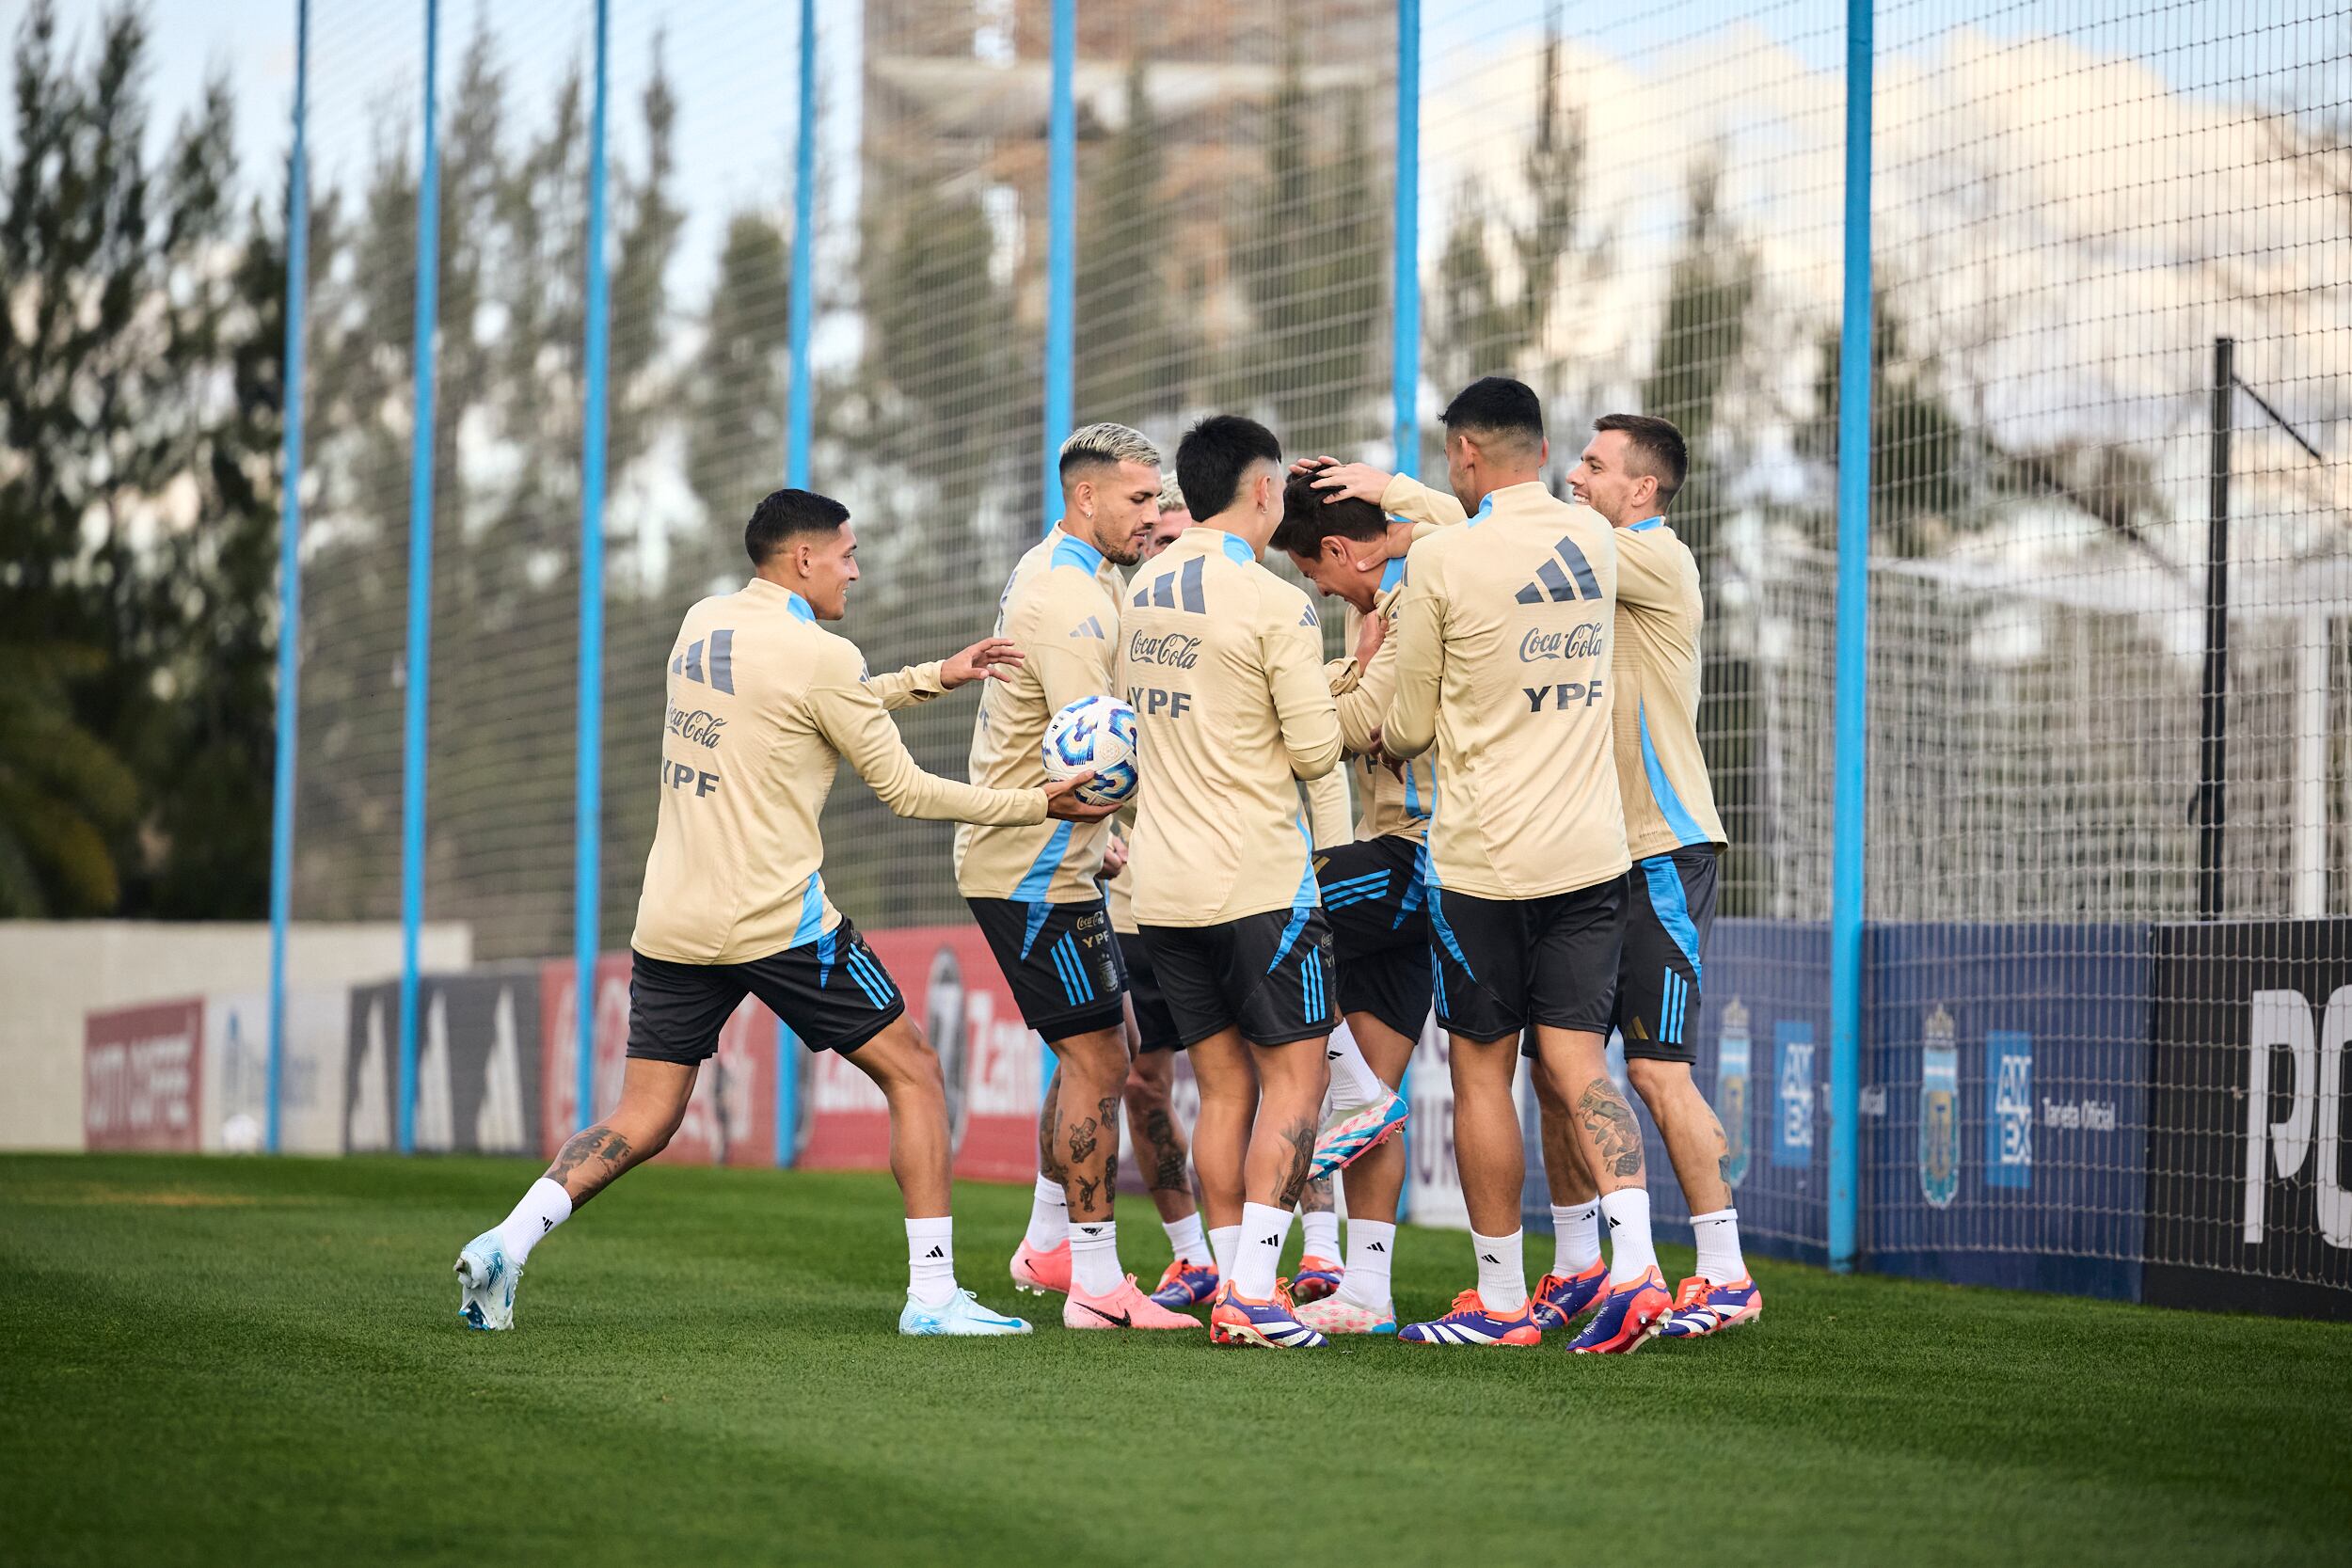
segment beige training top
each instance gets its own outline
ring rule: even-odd
[[[1396,614],[1406,578],[1406,562],[1391,561],[1376,595],[1374,611],[1387,623],[1387,638],[1367,666],[1351,657],[1329,662],[1327,671],[1341,721],[1344,745],[1352,755],[1363,804],[1356,837],[1397,836],[1423,843],[1436,799],[1434,755],[1428,752],[1409,760],[1399,772],[1392,772],[1371,753],[1371,734],[1382,722],[1396,685]],[[1350,606],[1346,618],[1347,644],[1352,648],[1362,616]]]
[[[1263,566],[1247,542],[1217,530],[1195,525],[1139,572],[1123,607],[1120,686],[1139,719],[1141,791],[1128,875],[1135,876],[1135,918],[1143,926],[1200,927],[1315,902],[1309,840],[1295,781],[1320,779],[1334,768],[1342,752],[1339,723],[1323,669],[1319,622],[1305,594]]]
[[[1438,806],[1429,833],[1430,875],[1437,885],[1490,899],[1529,899],[1592,886],[1621,876],[1629,864],[1612,746],[1610,658],[1617,566],[1613,530],[1592,510],[1555,499],[1538,483],[1498,489],[1463,527],[1440,529],[1412,545],[1397,626],[1397,689],[1383,725],[1384,744],[1398,756],[1415,756],[1437,741]]]
[[[1001,596],[994,634],[1011,639],[1025,657],[1009,681],[985,681],[974,725],[967,774],[974,784],[1001,788],[1043,787],[1042,738],[1050,718],[1070,703],[1114,692],[1112,667],[1120,633],[1120,575],[1095,547],[1056,526],[1020,559]],[[963,826],[955,833],[953,863],[962,895],[1061,903],[1093,899],[1110,831],[1107,822],[1084,825],[1055,821],[1040,826]]]
[[[675,641],[668,677],[659,815],[631,944],[647,957],[687,963],[742,963],[817,941],[841,921],[822,888],[818,817],[844,756],[887,806],[901,816],[1018,824],[1042,822],[1047,809],[1042,789],[992,790],[928,774],[914,762],[886,710],[941,694],[938,664],[918,666],[868,681],[855,644],[818,625],[805,599],[780,585],[756,578],[737,593],[705,599],[689,610]]]

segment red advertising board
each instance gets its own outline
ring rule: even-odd
[[[748,996],[723,1026],[715,1061],[705,1065],[684,1120],[660,1158],[680,1163],[772,1166],[776,1157],[777,1021],[763,1006]],[[577,1109],[575,965],[566,959],[546,962],[541,971],[542,1143],[550,1159],[583,1120]],[[600,955],[595,973],[594,1096],[599,1114],[619,1101],[628,1024],[629,954],[623,952]]]
[[[85,1018],[85,1147],[92,1150],[197,1150],[199,1147],[203,1002],[200,998],[92,1013]]]

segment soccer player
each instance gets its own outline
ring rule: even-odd
[[[1041,1183],[1032,1209],[1046,1207],[1044,1184],[1061,1179],[1068,1253],[1038,1253],[1025,1236],[1010,1265],[1014,1282],[1029,1289],[1064,1291],[1063,1323],[1069,1328],[1193,1329],[1199,1321],[1153,1303],[1120,1267],[1114,1210],[1121,1089],[1128,1071],[1124,974],[1100,882],[1111,836],[1109,823],[963,827],[954,844],[957,881],[1028,1025],[1047,1040],[1057,1059],[1041,1135]],[[1051,719],[1070,704],[1111,694],[1123,581],[1118,568],[1139,560],[1141,538],[1158,511],[1160,452],[1146,437],[1123,425],[1098,422],[1073,433],[1059,450],[1063,516],[1017,563],[1003,592],[995,630],[1025,652],[1022,665],[983,691],[974,723],[968,773],[975,784],[1006,789],[1037,788],[1045,783],[1042,740]]]
[[[1335,1035],[1329,1052],[1335,1120],[1318,1143],[1318,1162],[1343,1163],[1348,1206],[1347,1259],[1334,1295],[1300,1306],[1300,1320],[1326,1333],[1394,1333],[1391,1286],[1397,1202],[1406,1172],[1403,1142],[1388,1135],[1406,1119],[1406,1104],[1396,1092],[1432,1004],[1422,862],[1436,784],[1431,759],[1425,754],[1392,771],[1381,762],[1377,731],[1394,690],[1397,644],[1385,637],[1405,590],[1406,561],[1389,557],[1390,524],[1378,506],[1355,496],[1327,502],[1313,482],[1321,465],[1311,462],[1295,470],[1285,488],[1284,517],[1272,541],[1322,594],[1346,602],[1353,656],[1327,667],[1345,746],[1357,758],[1365,808],[1354,841],[1316,856],[1321,895],[1334,936],[1341,1006],[1353,1047]]]
[[[1297,1318],[1277,1267],[1308,1174],[1328,1077],[1322,1046],[1333,1026],[1328,944],[1295,784],[1329,773],[1341,755],[1339,722],[1323,672],[1318,620],[1306,595],[1264,568],[1260,559],[1281,512],[1279,444],[1265,427],[1239,416],[1215,416],[1186,433],[1177,453],[1178,481],[1196,522],[1134,583],[1122,612],[1121,689],[1139,715],[1142,784],[1129,874],[1136,876],[1136,916],[1202,1093],[1194,1150],[1222,1281],[1211,1307],[1214,1342],[1302,1349],[1327,1342]]]
[[[1539,1067],[1575,1105],[1580,1140],[1616,1240],[1610,1294],[1577,1350],[1634,1350],[1672,1305],[1652,1253],[1639,1130],[1604,1068],[1622,938],[1624,876],[1629,863],[1611,740],[1610,651],[1618,570],[1613,531],[1595,512],[1553,498],[1540,482],[1548,452],[1538,399],[1523,383],[1489,375],[1463,389],[1443,413],[1450,487],[1471,517],[1413,544],[1397,624],[1397,688],[1381,728],[1384,752],[1402,762],[1436,745],[1438,807],[1429,832],[1426,893],[1438,1017],[1451,1037],[1455,1151],[1479,1266],[1477,1287],[1460,1293],[1448,1315],[1401,1330],[1406,1342],[1445,1345],[1535,1345],[1518,1216],[1525,1157],[1511,1090],[1521,1030],[1535,1029]],[[1390,510],[1439,521],[1394,492],[1421,487],[1402,479],[1391,483]]]
[[[684,1117],[701,1064],[714,1053],[722,1027],[747,992],[757,996],[813,1050],[837,1050],[877,1084],[890,1106],[893,1172],[904,1196],[911,1279],[898,1330],[907,1335],[986,1336],[1028,1333],[1026,1323],[990,1311],[956,1285],[949,1205],[951,1133],[939,1060],[905,1013],[904,997],[849,919],[832,907],[822,881],[818,816],[843,756],[900,816],[1013,824],[1057,819],[1084,827],[1108,815],[1075,799],[1076,779],[1044,789],[993,790],[930,775],[915,765],[886,711],[1016,667],[1018,656],[1002,639],[989,639],[948,659],[869,680],[856,646],[817,623],[841,619],[859,571],[848,509],[823,495],[786,488],[761,500],[744,531],[754,578],[738,593],[706,598],[688,610],[671,654],[658,819],[634,933],[628,1057],[619,1104],[570,1140],[502,1224],[469,1242],[456,1261],[463,1318],[477,1329],[509,1328],[519,1275],[539,1240],[625,1171],[661,1151]]]
[[[1760,1317],[1762,1297],[1744,1262],[1724,1163],[1727,1150],[1722,1125],[1692,1078],[1704,947],[1715,912],[1718,857],[1725,840],[1697,735],[1703,602],[1696,559],[1665,519],[1689,467],[1685,441],[1672,422],[1646,416],[1613,414],[1599,419],[1569,483],[1573,493],[1616,530],[1619,594],[1610,676],[1614,683],[1613,750],[1632,864],[1614,1017],[1632,1086],[1651,1111],[1690,1208],[1698,1249],[1697,1273],[1681,1281],[1662,1338],[1701,1338]],[[1555,1263],[1537,1290],[1537,1317],[1547,1327],[1566,1325],[1597,1295],[1602,1278],[1594,1184],[1581,1161],[1569,1156],[1573,1109],[1549,1079],[1536,1075],[1555,1229]]]

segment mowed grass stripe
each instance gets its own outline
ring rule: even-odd
[[[1307,1557],[1327,1561],[1547,1561],[1631,1550],[1778,1561],[2308,1560],[2340,1555],[2352,1432],[2352,1340],[2330,1325],[2208,1317],[1760,1265],[1771,1309],[1754,1329],[1618,1360],[1345,1341],[1318,1354],[1217,1353],[1200,1338],[1063,1332],[1055,1298],[1014,1298],[1001,1270],[1026,1213],[1021,1188],[959,1188],[959,1273],[989,1301],[1039,1320],[1033,1338],[982,1343],[902,1341],[892,1331],[904,1280],[896,1196],[884,1177],[648,1167],[582,1212],[532,1263],[513,1335],[469,1335],[457,1326],[448,1260],[533,1174],[517,1162],[0,1158],[0,1500],[14,1561],[773,1561]],[[1399,1246],[1399,1307],[1436,1313],[1469,1272],[1461,1236],[1408,1229]],[[1147,1205],[1131,1200],[1122,1249],[1133,1266],[1165,1251]],[[1549,1239],[1534,1239],[1531,1278],[1549,1262]]]

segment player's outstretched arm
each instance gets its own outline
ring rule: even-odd
[[[1433,585],[1408,582],[1399,606],[1397,624],[1384,651],[1393,651],[1395,690],[1380,726],[1380,743],[1387,756],[1400,760],[1418,755],[1434,743],[1443,669],[1443,604]]]
[[[1047,791],[1036,789],[997,790],[932,775],[917,766],[870,682],[837,678],[811,689],[807,699],[819,731],[897,816],[917,819],[962,821],[984,825],[1025,825],[1043,821],[1049,814]]]
[[[1304,782],[1320,779],[1336,767],[1343,751],[1340,724],[1321,655],[1319,629],[1311,618],[1297,615],[1305,596],[1294,599],[1276,597],[1271,615],[1275,623],[1261,631],[1261,650],[1274,706],[1294,777]]]
[[[866,683],[888,711],[925,702],[977,680],[988,678],[1009,680],[1022,664],[1023,657],[1009,638],[990,637],[973,644],[946,659],[916,664],[869,679]]]

